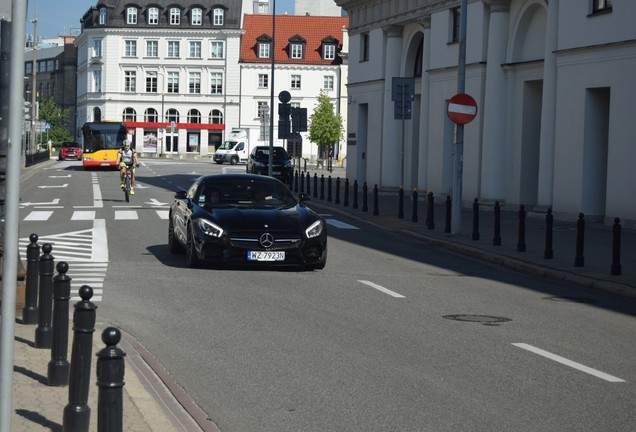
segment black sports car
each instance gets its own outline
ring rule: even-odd
[[[298,200],[281,181],[267,176],[247,174],[220,174],[199,177],[187,191],[177,191],[169,212],[168,241],[171,252],[175,253],[185,249],[186,260],[189,267],[195,267],[202,261],[214,264],[251,264],[265,266],[303,266],[308,269],[321,269],[325,267],[327,256],[327,230],[324,219],[303,204],[310,196],[300,193]]]

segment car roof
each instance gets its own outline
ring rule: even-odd
[[[269,182],[276,183],[281,181],[275,178],[263,175],[256,174],[240,173],[229,173],[227,174],[214,174],[202,176],[197,179],[198,182],[217,181],[248,181],[265,182]]]

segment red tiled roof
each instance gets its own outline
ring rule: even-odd
[[[331,36],[338,40],[338,51],[342,46],[343,40],[343,28],[348,27],[348,17],[315,16],[275,15],[275,62],[291,64],[333,64],[334,60],[323,60],[321,56],[321,41],[326,37]],[[246,63],[271,63],[271,58],[257,58],[257,38],[263,35],[271,37],[272,33],[272,15],[244,15],[244,27],[245,31],[241,44],[240,61]],[[289,39],[297,35],[306,40],[304,59],[291,59],[288,54],[289,46]]]

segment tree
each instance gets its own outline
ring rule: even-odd
[[[66,122],[69,115],[69,110],[62,110],[55,102],[54,98],[50,98],[40,103],[39,108],[39,121],[45,121],[51,125],[48,133],[48,137],[52,142],[71,141],[73,140],[73,136],[66,128]]]
[[[331,146],[337,143],[342,139],[344,130],[343,121],[340,113],[335,113],[333,105],[330,98],[321,90],[318,99],[317,105],[310,117],[309,136],[309,140],[317,145],[319,149],[320,158],[324,158]]]

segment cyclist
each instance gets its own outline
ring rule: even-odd
[[[135,178],[135,167],[139,167],[139,162],[137,153],[131,148],[130,140],[126,139],[123,142],[123,147],[119,152],[117,157],[116,164],[120,169],[120,188],[125,188],[124,180],[125,174],[125,170],[129,169],[131,173],[131,185],[130,194],[134,196]]]

